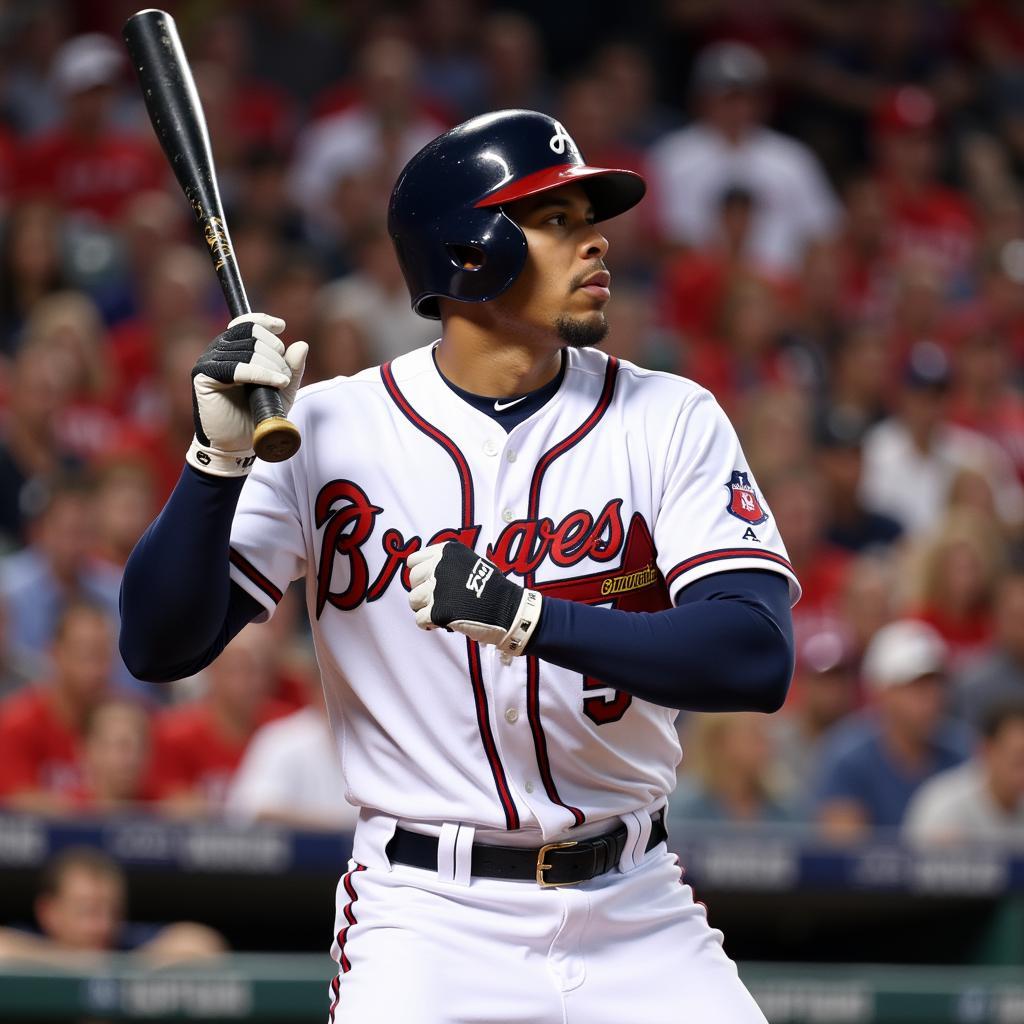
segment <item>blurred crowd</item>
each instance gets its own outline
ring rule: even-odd
[[[839,840],[900,827],[912,842],[1024,841],[1024,3],[1019,0],[662,0],[643,5],[423,0],[396,3],[257,1],[173,4],[205,107],[234,245],[253,307],[286,319],[288,337],[311,342],[307,383],[357,371],[434,340],[437,324],[413,316],[385,227],[386,198],[404,161],[445,127],[500,106],[544,109],[562,120],[590,162],[639,170],[650,181],[647,200],[607,226],[614,280],[609,351],[711,388],[732,418],[804,588],[796,610],[797,672],[780,715],[681,716],[684,758],[674,821],[804,822]],[[154,812],[344,828],[356,812],[341,802],[301,603],[292,592],[269,624],[248,627],[201,676],[162,688],[133,681],[116,654],[119,570],[176,481],[192,432],[190,368],[227,316],[189,212],[155,144],[118,33],[133,4],[0,2],[0,805],[49,815],[121,810],[143,804]]]

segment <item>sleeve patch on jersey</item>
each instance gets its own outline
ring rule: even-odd
[[[729,492],[729,499],[726,509],[730,514],[750,525],[757,525],[766,521],[769,517],[761,505],[747,472],[734,470],[729,481],[725,485]]]
[[[277,587],[253,565],[233,548],[229,551],[229,560],[239,571],[276,604],[280,603],[283,595],[281,590]]]

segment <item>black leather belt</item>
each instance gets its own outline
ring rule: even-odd
[[[471,856],[471,874],[475,876],[513,880],[534,880],[542,887],[574,885],[602,874],[617,866],[625,845],[628,833],[623,825],[609,833],[576,841],[549,843],[537,849],[473,844]],[[391,862],[437,871],[438,838],[397,828],[385,852]],[[645,852],[668,838],[662,810],[652,820],[651,833]]]

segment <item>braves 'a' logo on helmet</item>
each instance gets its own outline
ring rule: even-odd
[[[765,522],[770,516],[765,512],[751,483],[747,472],[734,470],[729,481],[725,485],[729,492],[729,499],[726,509],[729,513],[750,525],[755,525]]]

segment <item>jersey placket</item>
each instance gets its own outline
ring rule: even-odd
[[[504,655],[490,646],[485,649],[485,676],[494,700],[496,740],[501,748],[511,784],[516,788],[518,799],[529,808],[546,834],[552,826],[552,807],[546,800],[538,769],[526,702],[527,658]],[[530,465],[521,459],[514,440],[494,422],[482,447],[489,469],[491,523],[487,534],[492,545],[510,524],[525,519]]]

